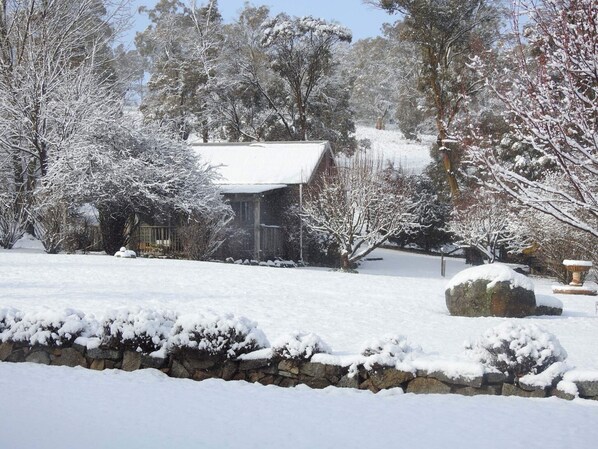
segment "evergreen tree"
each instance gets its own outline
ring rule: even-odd
[[[140,55],[145,58],[146,67],[150,74],[146,95],[140,107],[146,119],[168,125],[186,140],[192,132],[197,132],[207,141],[209,129],[208,105],[210,80],[216,74],[215,61],[222,43],[221,28],[221,19],[216,0],[210,0],[205,6],[197,7],[194,1],[190,6],[178,0],[160,0],[152,10],[143,9],[152,23],[147,29],[136,36],[136,44]]]
[[[475,72],[469,68],[470,58],[477,54],[482,54],[491,48],[493,43],[499,35],[499,23],[500,15],[495,0],[369,0],[368,2],[384,9],[390,13],[400,13],[404,15],[404,27],[401,33],[403,38],[419,47],[422,66],[420,81],[422,87],[425,91],[428,105],[434,112],[437,131],[437,149],[445,172],[452,196],[458,195],[459,189],[456,173],[461,155],[461,149],[454,145],[451,138],[454,137],[453,123],[458,114],[473,95],[477,93],[483,84]]]

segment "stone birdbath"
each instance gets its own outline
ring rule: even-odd
[[[588,272],[592,266],[592,261],[574,260],[564,260],[563,263],[567,270],[572,276],[572,281],[566,286],[553,286],[553,292],[556,293],[570,294],[591,295],[597,295],[598,291],[592,287],[585,287],[582,278],[582,274]]]

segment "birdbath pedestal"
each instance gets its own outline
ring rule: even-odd
[[[589,295],[597,295],[598,291],[592,286],[585,287],[582,281],[582,274],[588,272],[592,266],[592,261],[574,260],[564,260],[563,263],[567,270],[572,276],[571,282],[566,286],[553,286],[553,293]]]
[[[566,268],[568,272],[572,273],[572,280],[568,285],[575,286],[583,286],[583,281],[581,280],[582,274],[588,272],[592,266],[592,261],[570,260],[564,260],[563,264]]]

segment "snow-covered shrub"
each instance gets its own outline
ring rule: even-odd
[[[7,193],[0,193],[0,247],[11,249],[15,243],[23,236],[27,227],[27,220],[25,208],[19,207],[15,196]]]
[[[381,339],[368,342],[361,350],[361,355],[365,357],[364,366],[368,369],[375,365],[390,366],[395,366],[397,363],[411,360],[422,353],[421,347],[410,343],[404,336],[398,335],[389,335]]]
[[[0,342],[7,341],[10,331],[18,322],[22,320],[23,313],[17,309],[11,308],[2,308],[0,311]]]
[[[47,194],[39,194],[39,200],[43,205],[35,209],[34,214],[34,223],[35,235],[42,243],[46,252],[50,254],[55,254],[62,250],[62,245],[67,237],[69,225],[66,222],[71,220],[68,209],[63,205],[59,203],[54,204],[51,200],[46,198]]]
[[[528,374],[537,374],[543,372],[554,363],[565,360],[567,354],[555,336],[534,324],[518,324],[508,321],[487,330],[479,340],[466,346],[467,352],[470,357],[499,372],[519,378]]]
[[[80,336],[84,334],[91,326],[83,313],[72,309],[67,309],[61,312],[47,310],[25,313],[12,309],[3,309],[0,313],[0,337],[2,341],[26,342],[31,346],[39,345],[48,346],[69,346]]]
[[[189,218],[188,221],[177,228],[177,233],[181,243],[184,255],[188,258],[194,260],[208,260],[223,244],[227,239],[236,237],[237,229],[229,225],[233,218],[233,214],[231,209],[223,209],[211,214],[206,213],[196,214]]]
[[[175,353],[186,350],[191,350],[198,353],[202,357],[219,356],[231,359],[243,354],[270,346],[262,331],[256,327],[256,323],[244,317],[238,317],[232,314],[219,315],[210,313],[211,314],[192,314],[179,317],[174,326],[168,345],[169,351]]]
[[[136,308],[112,310],[107,312],[101,324],[102,332],[102,346],[122,350],[131,350],[146,353],[154,352],[166,345],[177,316],[175,312]]]
[[[273,356],[278,358],[298,360],[309,360],[314,354],[321,353],[330,353],[331,349],[319,336],[313,333],[295,332],[283,336],[274,342],[272,346]]]

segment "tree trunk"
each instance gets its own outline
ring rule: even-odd
[[[340,256],[340,264],[341,268],[343,271],[351,269],[351,264],[349,258],[349,253],[347,252],[342,252]]]
[[[452,149],[448,147],[445,141],[446,137],[446,132],[440,123],[437,123],[441,130],[437,140],[437,144],[439,148],[439,152],[441,156],[444,169],[447,176],[447,180],[449,184],[452,199],[457,199],[460,193],[455,173],[454,164],[452,158]]]
[[[102,240],[102,247],[108,255],[112,255],[125,245],[128,240],[128,236],[126,235],[126,231],[129,218],[129,214],[118,211],[114,211],[101,209],[99,212],[99,217],[100,229]]]

